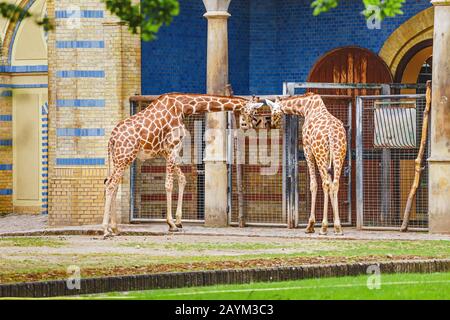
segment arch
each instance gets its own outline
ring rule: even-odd
[[[353,46],[335,48],[322,56],[315,64],[311,70],[308,77],[308,82],[323,82],[346,83],[388,83],[392,82],[392,76],[385,62],[375,53],[365,48]]]
[[[397,67],[394,79],[398,83],[415,83],[418,75],[423,64],[432,54],[433,39],[428,39],[416,44],[407,52],[405,54],[400,61]]]
[[[420,12],[405,22],[394,31],[385,42],[379,53],[379,55],[387,64],[392,74],[396,74],[397,70],[402,59],[413,47],[424,41],[433,39],[434,9],[435,8],[431,7]]]
[[[17,36],[21,26],[25,23],[32,23],[32,19],[25,20],[21,19],[14,22],[8,22],[8,23],[5,29],[4,38],[2,45],[1,52],[2,61],[1,61],[3,65],[11,65],[13,52],[15,43],[17,39]],[[22,8],[26,10],[33,10],[33,5],[38,2],[46,4],[46,0],[21,0],[17,5]]]

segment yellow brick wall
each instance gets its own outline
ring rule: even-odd
[[[111,16],[101,1],[53,1],[47,3],[48,15],[55,18],[55,11],[74,10],[87,10],[96,12],[97,17],[82,17],[79,24],[71,25],[67,19],[56,16],[56,28],[49,36],[49,205],[49,220],[51,225],[76,225],[101,223],[103,216],[104,187],[103,182],[107,175],[108,160],[107,147],[110,134],[115,125],[129,114],[128,97],[140,91],[140,41],[138,36],[133,36],[128,32],[127,27],[121,24],[115,16]],[[129,215],[129,179],[128,172],[118,196],[118,211],[122,222],[127,222]],[[57,48],[56,41],[93,41],[104,43],[104,48]],[[66,101],[73,99],[82,100],[100,99],[104,101],[104,107],[59,107],[61,100]],[[103,129],[105,133],[95,136],[62,136],[58,130],[69,128],[92,129]],[[98,77],[62,77],[59,71],[101,71],[105,75]],[[85,163],[81,164],[74,162],[68,164],[66,159],[96,159],[95,164]]]
[[[12,99],[9,95],[11,89],[0,88],[0,116],[12,116]],[[0,190],[3,190],[2,194],[7,190],[13,189],[12,171],[3,169],[5,170],[0,170]],[[13,162],[12,146],[0,146],[0,166],[5,165],[11,165]],[[0,194],[0,214],[13,213],[12,195]],[[12,121],[3,121],[0,118],[0,140],[12,140]],[[10,77],[5,75],[0,75],[0,84],[6,84],[10,83]]]

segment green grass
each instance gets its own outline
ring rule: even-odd
[[[67,243],[63,240],[54,238],[46,237],[0,237],[0,247],[62,247]]]
[[[370,261],[382,261],[404,259],[450,258],[450,240],[412,241],[390,240],[356,240],[296,239],[283,240],[277,239],[247,239],[239,243],[239,239],[231,238],[227,241],[211,241],[204,237],[198,237],[198,241],[184,241],[183,237],[158,242],[150,237],[141,241],[134,238],[107,243],[109,246],[108,251],[96,251],[97,246],[105,245],[103,241],[81,244],[68,237],[0,237],[0,283],[47,280],[65,278],[68,265],[79,265],[84,277],[124,274],[133,274],[198,270],[265,267],[284,265],[297,265],[313,263],[321,264],[326,263]],[[78,248],[82,245],[90,246],[86,252]],[[123,247],[133,248],[132,253]],[[2,252],[1,248],[9,248]],[[20,246],[20,251],[14,248]]]
[[[182,251],[197,251],[218,250],[233,251],[240,250],[244,251],[277,249],[284,248],[295,249],[297,245],[290,243],[291,244],[275,243],[247,242],[240,242],[218,243],[207,242],[187,243],[172,243],[160,244],[152,242],[138,243],[140,242],[132,242],[128,243],[122,243],[121,246],[127,247],[160,249]]]
[[[112,293],[104,295],[93,295],[77,297],[79,299],[139,299],[162,300],[220,300],[233,299],[244,300],[253,299],[258,300],[275,299],[315,300],[346,299],[355,300],[378,299],[441,299],[450,300],[450,273],[434,273],[432,274],[391,274],[381,275],[379,289],[369,289],[367,285],[369,277],[365,275],[353,277],[328,278],[268,283],[256,283],[240,285],[228,285],[175,289],[143,291],[119,293]]]

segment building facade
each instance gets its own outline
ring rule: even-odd
[[[181,12],[170,26],[161,28],[156,41],[142,43],[138,36],[131,35],[125,26],[107,11],[101,1],[35,0],[16,0],[15,2],[37,14],[55,18],[55,30],[47,34],[30,20],[12,22],[1,20],[2,42],[0,76],[0,213],[48,213],[50,225],[72,225],[100,223],[103,215],[103,182],[108,170],[107,143],[109,135],[115,124],[130,114],[129,97],[136,94],[153,95],[169,92],[211,92],[208,77],[217,77],[208,68],[208,44],[215,40],[208,37],[209,16],[204,17],[207,7],[215,5],[209,0],[180,0]],[[409,0],[404,4],[404,14],[377,24],[369,24],[361,14],[363,7],[361,0],[342,1],[338,8],[314,18],[309,0],[219,0],[219,9],[231,15],[224,18],[223,28],[228,29],[228,78],[236,94],[281,94],[284,81],[368,82],[381,67],[388,76],[388,80],[407,83],[423,82],[427,77],[426,67],[432,68],[434,16],[441,17],[445,34],[449,33],[444,21],[448,10],[447,1]],[[127,173],[119,193],[121,221],[128,222],[130,217],[130,177]],[[437,227],[437,231],[450,230],[449,213],[439,207],[439,215],[446,215],[447,224]],[[314,78],[315,71],[326,60],[331,69]],[[448,155],[440,154],[438,165],[447,166]],[[448,63],[448,56],[441,54],[439,63]],[[370,69],[372,57],[377,61],[375,70]],[[439,198],[448,192],[438,189]]]

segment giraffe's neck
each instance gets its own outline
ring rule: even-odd
[[[247,103],[247,100],[240,98],[235,98],[219,96],[205,95],[186,95],[179,100],[178,101],[182,102],[182,112],[187,115],[196,114],[215,112],[232,111],[237,111],[244,107]]]
[[[281,101],[282,110],[285,114],[289,114],[298,115],[307,118],[313,114],[321,111],[326,110],[326,106],[320,96],[315,94],[307,94],[305,95],[292,97]]]

